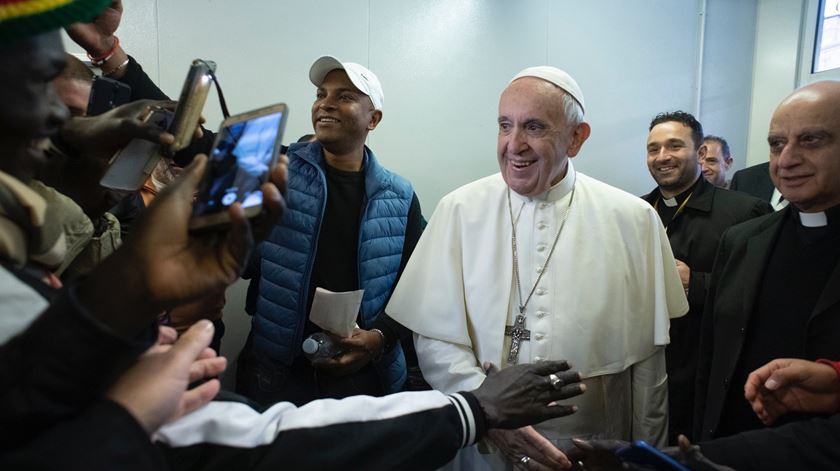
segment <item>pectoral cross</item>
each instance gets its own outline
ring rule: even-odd
[[[514,326],[505,326],[505,335],[510,336],[511,338],[509,353],[507,361],[508,365],[514,365],[517,363],[520,346],[521,341],[530,340],[530,336],[531,332],[525,328],[525,316],[521,314],[516,316]]]

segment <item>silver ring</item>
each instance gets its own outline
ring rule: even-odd
[[[520,464],[527,467],[529,463],[531,460],[531,458],[527,456],[522,456],[522,457],[519,461]]]
[[[562,386],[562,380],[557,375],[552,373],[548,376],[550,384],[555,390],[561,388]]]

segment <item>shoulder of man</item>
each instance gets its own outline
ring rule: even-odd
[[[588,194],[597,198],[597,203],[600,208],[645,213],[652,211],[652,206],[643,198],[611,185],[577,171],[577,181],[576,185],[579,184],[579,189]]]
[[[731,241],[745,240],[757,234],[776,226],[780,221],[785,211],[779,211],[752,218],[736,224],[727,229],[722,236]]]
[[[751,219],[757,216],[771,213],[773,210],[769,203],[763,200],[748,194],[739,191],[720,188],[715,188],[715,202],[714,209],[721,208],[726,208],[733,213],[734,216],[741,220]]]

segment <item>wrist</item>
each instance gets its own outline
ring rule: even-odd
[[[379,346],[374,345],[372,349],[366,349],[371,358],[371,361],[376,362],[380,360],[384,352],[385,344],[385,335],[381,330],[377,328],[373,328],[368,331],[377,335],[379,339]]]
[[[87,55],[93,65],[99,67],[109,59],[119,47],[119,39],[115,34],[104,39],[98,50],[88,50]]]

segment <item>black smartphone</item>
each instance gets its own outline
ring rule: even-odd
[[[91,91],[87,108],[86,116],[95,116],[101,114],[126,103],[128,103],[131,97],[131,87],[121,82],[105,77],[96,77],[92,84]]]
[[[632,444],[617,451],[616,455],[623,461],[639,465],[646,466],[657,471],[690,471],[689,469],[672,458],[643,440],[637,440]]]
[[[269,170],[280,153],[282,136],[287,118],[287,108],[285,104],[278,104],[226,118],[221,125],[209,157],[208,168],[193,208],[193,215],[190,225],[191,230],[228,223],[229,219],[227,208],[236,202],[240,203],[247,217],[254,217],[261,212],[263,199],[260,187],[267,180]]]

